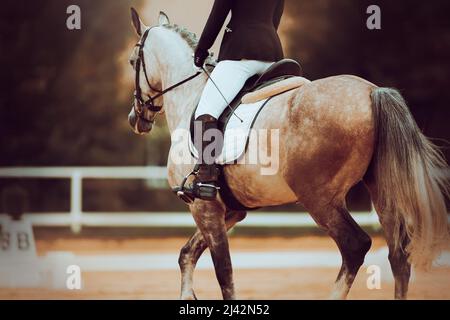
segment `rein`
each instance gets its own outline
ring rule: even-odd
[[[163,105],[159,106],[154,104],[154,100],[162,96],[172,90],[178,87],[195,78],[202,73],[200,71],[196,72],[196,73],[173,85],[163,90],[160,90],[152,87],[149,80],[147,73],[143,49],[148,36],[149,32],[152,28],[148,28],[144,33],[140,43],[136,44],[139,49],[138,57],[136,61],[135,89],[134,97],[138,103],[136,104],[133,103],[133,107],[136,113],[140,119],[153,123],[154,119],[150,120],[146,119],[143,115],[145,109],[158,113],[162,111]],[[144,100],[142,97],[142,91],[140,87],[140,73],[141,65],[143,70],[146,81],[148,85],[151,90],[157,92],[157,94],[153,96],[148,96],[148,100]]]

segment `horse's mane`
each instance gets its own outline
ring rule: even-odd
[[[164,27],[177,33],[178,33],[194,51],[198,43],[198,41],[197,37],[195,33],[191,32],[186,28],[178,25],[177,24],[171,25],[166,24],[168,25],[164,25]]]
[[[198,44],[198,39],[196,34],[192,32],[191,32],[186,28],[175,24],[171,25],[167,24],[164,27],[175,32],[179,34],[184,41],[188,44],[191,49],[195,51],[196,48]],[[213,57],[211,56],[207,59],[206,63],[213,63]]]

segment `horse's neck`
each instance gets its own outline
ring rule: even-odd
[[[168,93],[166,97],[164,97],[164,106],[168,125],[170,132],[178,128],[188,128],[190,119],[202,92],[206,82],[206,79],[204,75],[199,75],[199,76]],[[188,72],[179,73],[181,74],[177,77],[173,77],[172,81],[164,82],[169,86],[187,78],[197,72],[192,68],[188,68]]]
[[[183,40],[175,37],[161,41],[161,46],[158,46],[159,49],[158,58],[160,66],[162,84],[163,88],[167,88],[189,77],[197,72],[193,65],[192,51]],[[199,75],[199,76],[180,86],[170,91],[164,95],[164,107],[170,133],[177,128],[187,128],[189,125],[189,121],[198,100],[205,85],[206,81],[205,75]]]

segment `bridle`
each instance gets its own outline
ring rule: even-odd
[[[133,101],[133,108],[138,117],[143,120],[148,122],[153,123],[155,119],[157,114],[161,113],[163,106],[155,105],[154,101],[168,92],[178,87],[200,75],[201,71],[196,72],[195,74],[175,84],[164,90],[160,90],[153,87],[150,83],[147,73],[145,61],[144,56],[144,48],[149,32],[153,27],[146,29],[139,43],[135,44],[139,49],[138,56],[135,63],[136,63],[135,68],[136,72],[135,77],[135,88],[134,97],[137,102],[136,105]],[[142,91],[140,85],[140,73],[141,67],[142,67],[146,82],[149,87],[152,91],[157,92],[157,94],[153,96],[148,95],[148,100],[144,100],[142,97]],[[155,116],[150,120],[144,117],[145,109],[155,113]]]

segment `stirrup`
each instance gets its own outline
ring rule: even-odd
[[[183,201],[188,204],[192,204],[196,198],[206,201],[212,201],[216,199],[218,190],[221,188],[213,184],[198,182],[193,184],[191,188],[185,186],[188,178],[193,175],[197,177],[198,171],[198,167],[196,166],[193,171],[186,175],[182,181],[181,185],[172,189],[175,194]]]
[[[197,182],[199,183],[194,184],[193,189],[194,193],[196,197],[202,200],[208,201],[212,201],[216,199],[218,190],[221,188],[215,185],[216,184],[212,184]]]
[[[187,175],[183,178],[181,185],[176,187],[172,188],[172,191],[182,200],[186,203],[188,204],[192,204],[194,202],[195,198],[195,197],[194,193],[186,189],[185,185],[189,177],[193,175],[196,176],[198,172],[198,168],[196,165],[193,170]]]

